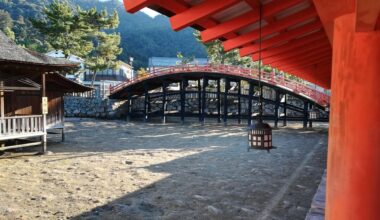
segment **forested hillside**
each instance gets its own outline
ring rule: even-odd
[[[159,16],[152,18],[143,13],[138,13],[133,15],[126,13],[121,2],[117,0],[112,0],[105,2],[101,2],[93,0],[70,0],[73,6],[78,5],[87,9],[93,7],[100,9],[106,8],[111,13],[114,9],[118,12],[120,19],[120,23],[119,28],[115,31],[120,32],[122,40],[121,46],[124,52],[119,56],[122,61],[128,61],[130,56],[135,57],[135,67],[147,66],[148,58],[154,56],[164,56],[175,57],[178,51],[187,56],[205,57],[207,56],[203,45],[196,41],[193,35],[193,29],[187,29],[180,32],[175,32],[171,30],[169,20],[164,16]],[[0,0],[0,29],[4,30],[7,26],[14,32],[16,42],[29,48],[43,52],[49,50],[44,43],[44,36],[40,35],[33,30],[29,21],[29,17],[42,17],[41,11],[44,5],[49,4],[50,0]]]

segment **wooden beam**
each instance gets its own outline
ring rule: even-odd
[[[304,66],[315,64],[324,61],[331,61],[331,52],[330,54],[326,52],[326,53],[321,54],[313,56],[310,56],[305,58],[301,58],[297,60],[292,60],[292,62],[288,62],[284,61],[271,64],[271,66],[279,68],[298,68]]]
[[[307,9],[292,15],[286,18],[273,23],[267,26],[262,29],[262,36],[264,37],[283,30],[309,19],[315,17],[317,14],[314,8],[313,7],[308,9]],[[229,51],[255,41],[260,38],[260,30],[255,30],[248,33],[226,41],[223,44],[225,51]]]
[[[356,0],[356,31],[359,32],[363,32],[374,31],[376,28],[376,26],[378,19],[380,11],[380,1],[378,0]]]
[[[345,14],[353,13],[355,10],[355,0],[313,0],[313,2],[326,32],[326,33],[332,45],[333,39],[334,31],[334,25],[335,19]]]
[[[171,24],[173,29],[177,31],[189,26],[190,26],[196,23],[196,22],[232,6],[237,3],[241,1],[239,0],[226,0],[222,1],[218,0],[210,0],[202,2],[198,5],[192,7],[187,10],[172,17],[170,19]]]
[[[322,27],[321,22],[317,21],[292,30],[282,34],[278,35],[267,40],[264,40],[262,44],[262,49],[265,49],[275,45],[278,44],[294,39],[303,35],[317,30],[321,28]],[[259,51],[259,44],[254,44],[249,46],[243,47],[240,51],[240,56],[245,56],[253,54]]]
[[[202,41],[207,42],[217,39],[226,34],[234,32],[242,28],[254,23],[258,22],[260,18],[259,8],[254,8],[253,10],[216,26],[212,28],[206,30],[201,33]],[[288,0],[286,1],[276,1],[269,3],[263,7],[263,15],[264,19],[270,17],[279,12],[299,3],[304,0]]]
[[[271,47],[264,51],[262,51],[262,57],[263,59],[267,58],[286,52],[291,52],[297,48],[316,43],[322,41],[327,41],[328,43],[328,40],[324,32],[325,31],[320,31],[309,35],[302,38],[296,39],[277,47]],[[258,54],[255,54],[251,56],[253,60],[257,60],[259,59]]]
[[[149,5],[154,3],[154,0],[123,0],[126,11],[131,12],[129,13],[134,13],[148,6]]]
[[[306,55],[311,54],[315,54],[319,52],[328,51],[328,50],[332,51],[332,50],[328,41],[323,41],[320,43],[312,44],[302,47],[300,47],[291,52],[286,52],[269,58],[263,59],[264,64],[265,63],[270,63],[278,61],[290,59],[299,57],[303,57]]]
[[[251,8],[255,8],[259,7],[260,3],[261,4],[260,0],[244,0],[245,2],[251,6]]]

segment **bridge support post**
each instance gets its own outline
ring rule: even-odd
[[[218,123],[221,123],[221,81],[219,78],[217,81],[217,99],[218,101],[217,100],[218,117],[217,115],[218,119]]]
[[[126,122],[129,123],[130,123],[131,118],[132,104],[131,96],[129,95],[128,94],[127,101],[127,109]]]
[[[224,126],[228,125],[227,124],[228,110],[228,93],[230,85],[230,80],[227,78],[225,78],[225,83],[224,100],[224,107],[223,105],[224,109],[223,116]]]
[[[186,104],[185,106],[186,102],[186,91],[187,83],[186,79],[182,79],[180,87],[181,104],[181,121],[183,125],[185,122],[185,112]]]
[[[237,84],[238,90],[238,124],[241,124],[241,81],[239,80]]]
[[[162,87],[163,94],[162,99],[162,112],[161,119],[163,124],[167,123],[166,122],[166,115],[167,99],[167,88],[168,84],[165,82],[163,82]]]
[[[145,84],[144,88],[145,90],[144,95],[145,93],[144,98],[144,115],[143,122],[147,122],[148,118],[148,111],[149,107],[148,109],[149,96],[149,92]]]
[[[327,186],[326,197],[327,201],[326,220],[363,219],[379,219],[380,196],[380,145],[379,118],[380,100],[379,77],[380,61],[380,31],[359,32],[355,31],[356,14],[352,13],[336,18],[334,25],[332,83],[331,115],[330,119],[327,174]],[[373,7],[369,1],[356,1],[362,4],[368,3],[369,8]]]
[[[206,111],[205,113],[206,105],[206,89],[208,85],[208,80],[205,76],[203,79],[202,97],[202,109],[201,113],[202,111],[201,122],[203,126],[205,123],[205,115]]]
[[[309,117],[308,108],[309,110],[309,103],[308,101],[304,101],[303,117],[303,128],[306,129],[308,125]]]
[[[313,121],[314,120],[310,119],[310,114],[309,116],[309,128],[312,128],[313,126]],[[313,108],[313,104],[311,103],[309,103],[309,110]]]
[[[283,112],[284,116],[283,117],[283,125],[284,127],[287,126],[287,94],[284,94],[283,99]]]
[[[275,114],[274,127],[277,128],[278,128],[279,114],[280,99],[280,95],[281,95],[279,91],[275,91],[276,93],[275,108]]]
[[[249,82],[249,86],[248,103],[248,125],[249,127],[252,123],[252,104],[254,92],[254,87],[253,82]]]
[[[202,122],[202,101],[201,103],[202,97],[202,92],[201,81],[199,78],[198,83],[198,111],[199,121]]]

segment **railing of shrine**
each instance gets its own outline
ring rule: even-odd
[[[8,140],[14,138],[21,138],[25,136],[29,136],[34,134],[38,135],[40,134],[44,134],[43,124],[43,120],[42,115],[29,115],[27,116],[20,116],[8,117],[0,118],[0,140]]]
[[[259,80],[259,71],[253,69],[236,66],[226,65],[210,65],[186,65],[182,66],[160,67],[154,67],[149,70],[149,74],[126,81],[115,86],[110,88],[110,93],[112,94],[125,88],[129,86],[149,79],[172,74],[183,73],[200,72],[217,73],[221,73],[234,76],[238,76],[252,79]],[[309,87],[308,85],[297,81],[293,80],[287,78],[282,75],[277,75],[273,72],[262,72],[261,76],[261,80],[266,83],[288,90],[293,93],[303,96],[305,96],[310,99],[323,106],[327,106],[329,103],[330,96],[325,93]]]

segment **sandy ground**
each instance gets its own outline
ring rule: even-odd
[[[323,126],[312,130],[304,130],[295,125],[274,131],[274,144],[277,148],[268,153],[264,151],[255,151],[247,152],[247,138],[244,126],[228,126],[212,125],[200,126],[196,124],[169,124],[165,125],[136,123],[127,124],[122,121],[106,121],[87,119],[67,122],[66,143],[59,143],[59,138],[54,137],[50,140],[49,149],[53,154],[42,156],[22,156],[0,160],[0,219],[292,219],[304,219],[325,168],[326,159],[327,131]]]

